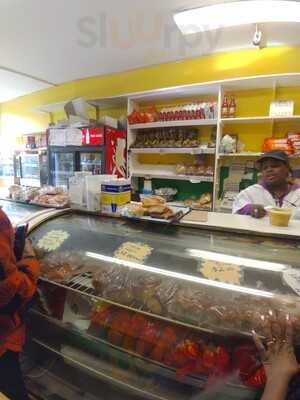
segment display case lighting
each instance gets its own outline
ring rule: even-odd
[[[160,275],[164,276],[168,278],[173,278],[188,282],[201,284],[207,286],[232,291],[230,292],[235,292],[258,297],[271,298],[275,297],[272,292],[236,285],[211,280],[191,275],[172,271],[150,266],[144,265],[129,261],[107,256],[100,254],[92,252],[85,252],[85,256],[93,259],[113,265],[117,265],[121,267],[129,268]]]
[[[270,271],[280,273],[291,267],[280,263],[277,263],[242,257],[229,255],[226,254],[207,251],[195,249],[186,249],[187,253],[191,256],[199,259],[208,260],[221,263],[233,264],[239,266],[251,268],[259,270]]]
[[[300,22],[300,2],[296,1],[274,0],[248,0],[217,4],[215,5],[182,11],[175,14],[174,19],[181,32],[185,35],[231,27],[244,25],[265,23],[296,22]]]

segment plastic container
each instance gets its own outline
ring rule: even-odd
[[[131,179],[119,179],[117,180],[108,181],[101,185],[101,209],[102,213],[109,215],[116,216],[120,216],[125,205],[131,202]]]
[[[271,225],[281,227],[287,227],[291,218],[292,212],[292,211],[293,210],[289,209],[274,208],[269,211],[269,216]]]

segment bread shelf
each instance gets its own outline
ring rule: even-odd
[[[221,158],[232,157],[246,157],[244,158],[251,157],[256,158],[260,157],[265,153],[261,152],[244,152],[242,153],[219,153],[219,155],[217,155]],[[296,159],[300,158],[300,154],[295,154],[288,157],[291,159]]]
[[[220,152],[219,157],[225,158],[223,157],[252,157],[256,158],[257,157],[261,157],[263,153],[259,152],[243,152],[239,153],[221,153]]]
[[[132,124],[128,126],[130,128],[128,129],[137,130],[142,130],[149,129],[162,128],[183,127],[204,126],[216,126],[217,124],[217,119],[199,119],[195,120],[191,120],[173,121],[164,121],[149,123]]]
[[[155,179],[167,179],[174,180],[189,181],[193,183],[209,182],[213,182],[214,181],[214,177],[210,176],[199,176],[179,175],[164,173],[152,173],[149,171],[136,171],[130,176],[134,177],[139,178],[147,177]]]
[[[133,154],[190,154],[194,155],[201,154],[215,154],[215,148],[205,148],[196,147],[192,148],[133,148],[129,151]]]

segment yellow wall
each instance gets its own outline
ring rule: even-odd
[[[90,98],[103,97],[169,86],[246,76],[276,73],[300,72],[300,47],[280,47],[260,50],[256,49],[244,50],[235,52],[216,54],[198,58],[139,69],[103,76],[71,82],[2,104],[1,111],[1,132],[7,139],[30,131],[41,131],[47,126],[49,119],[47,115],[32,113],[31,109],[40,105],[64,101],[79,96]]]

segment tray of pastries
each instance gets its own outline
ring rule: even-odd
[[[163,223],[168,224],[172,223],[177,222],[184,216],[190,212],[190,208],[185,206],[179,206],[169,205],[161,196],[147,196],[143,197],[141,202],[132,202],[125,207],[122,214],[125,218],[150,221]]]

